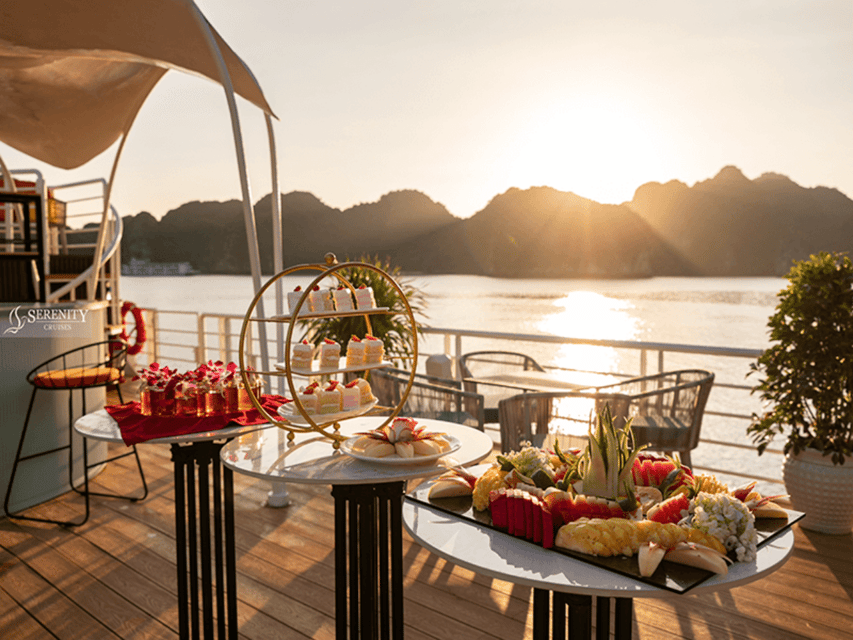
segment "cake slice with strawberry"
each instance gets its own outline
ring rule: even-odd
[[[360,405],[366,405],[378,400],[372,393],[371,387],[368,381],[363,378],[357,378],[357,379],[348,384],[355,385],[359,390],[361,395],[360,398]]]
[[[342,285],[333,290],[333,296],[335,309],[338,311],[349,311],[354,310],[353,298],[348,287]]]
[[[346,366],[351,367],[362,366],[365,362],[365,342],[353,334],[350,339],[347,345],[346,360]]]
[[[308,415],[318,413],[318,399],[317,390],[319,387],[319,383],[313,382],[302,390],[297,397],[299,402],[303,407]],[[294,413],[298,412],[295,406],[294,408]]]
[[[340,364],[340,357],[341,349],[340,344],[330,339],[326,338],[320,346],[320,369],[338,369]]]
[[[358,409],[361,405],[361,392],[355,380],[341,387],[342,403],[342,411],[348,411]]]
[[[312,369],[313,353],[314,349],[313,345],[304,339],[302,342],[294,344],[291,350],[291,368],[295,370],[307,371]]]
[[[326,388],[318,390],[317,394],[318,410],[318,414],[331,414],[340,412],[342,405],[342,395],[339,381],[331,381]]]
[[[301,286],[297,286],[294,291],[287,294],[288,306],[291,315],[296,315],[298,303],[304,293],[302,290]],[[299,310],[299,315],[303,315],[311,310],[309,301],[307,298],[304,305]]]
[[[327,289],[322,289],[316,284],[309,295],[309,300],[312,312],[319,313],[333,310],[333,305],[330,291]]]
[[[358,309],[372,309],[376,308],[376,304],[372,287],[369,287],[365,285],[362,285],[355,290],[356,305]]]
[[[364,345],[364,360],[365,364],[379,364],[383,361],[384,355],[384,345],[381,340],[369,334],[365,336],[363,341]]]

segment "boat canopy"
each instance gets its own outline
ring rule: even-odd
[[[145,99],[162,76],[173,68],[222,82],[215,55],[204,32],[204,24],[209,27],[225,63],[234,91],[269,115],[274,115],[251,71],[203,17],[191,0],[61,0],[57,1],[5,0],[0,4],[0,140],[27,155],[62,169],[78,168],[110,147],[121,135],[126,134]]]
[[[92,293],[101,267],[113,179],[130,127],[150,91],[170,68],[204,76],[223,85],[232,123],[254,291],[261,289],[261,270],[256,227],[235,94],[257,106],[265,116],[269,137],[273,194],[279,191],[272,120],[274,115],[251,71],[213,28],[192,0],[1,0],[0,5],[0,141],[32,157],[59,168],[70,169],[83,165],[121,139],[112,167],[92,267],[85,273]],[[278,272],[282,267],[280,198],[273,198],[274,267]],[[262,326],[260,338],[264,369],[268,369],[266,335]],[[276,309],[281,313],[283,293],[276,289]],[[264,317],[263,305],[258,306],[259,317]],[[76,280],[65,287],[77,286]]]

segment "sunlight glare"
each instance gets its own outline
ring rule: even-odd
[[[526,110],[522,119],[517,120],[503,162],[513,185],[518,187],[548,185],[558,189],[571,191],[600,202],[617,204],[631,199],[637,186],[648,180],[648,173],[654,168],[663,167],[671,153],[662,130],[663,124],[644,112],[642,106],[629,100],[601,92],[582,96],[548,96],[541,103]]]
[[[635,339],[639,332],[639,320],[630,313],[632,306],[629,302],[618,300],[590,291],[573,291],[553,303],[559,310],[547,316],[539,323],[538,328],[550,334],[573,338],[627,340]],[[620,358],[615,348],[590,345],[573,344],[560,346],[552,365],[569,370],[561,372],[558,368],[554,373],[567,380],[597,386],[618,382],[619,378],[606,374],[620,371]],[[556,419],[551,426],[558,433],[581,435],[586,433],[594,403],[592,399],[581,398],[561,400],[556,410],[564,419]]]
[[[571,291],[553,304],[561,310],[544,318],[539,325],[540,329],[549,333],[566,337],[594,339],[627,340],[635,338],[638,334],[638,320],[628,312],[633,307],[629,302],[615,299],[590,291]]]

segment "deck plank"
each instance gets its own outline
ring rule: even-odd
[[[139,447],[152,493],[143,503],[93,497],[92,515],[88,524],[74,529],[0,520],[0,638],[88,638],[176,638],[177,619],[172,474],[169,447],[147,445]],[[245,640],[268,638],[334,638],[334,607],[333,504],[328,487],[289,486],[293,504],[281,510],[264,507],[269,484],[235,474],[236,533],[240,637]],[[827,536],[795,528],[796,548],[790,561],[774,575],[752,584],[717,593],[635,601],[635,637],[645,640],[683,639],[736,640],[823,638],[834,640],[848,633],[853,619],[853,537]],[[531,638],[530,589],[487,578],[440,559],[404,536],[406,636],[415,640],[448,640],[459,637],[487,640],[514,640]],[[109,464],[93,483],[98,487],[125,492],[138,485],[133,460],[125,458]],[[32,509],[34,513],[64,517],[79,515],[83,501],[76,495],[66,495]]]
[[[7,529],[0,529],[4,547],[0,552],[0,564],[3,568],[2,575],[2,589],[12,597],[28,614],[36,619],[53,636],[62,640],[82,640],[93,637],[108,638],[120,638],[82,607],[71,597],[45,579],[35,570],[29,566],[25,558],[15,556],[5,550],[8,543]],[[4,637],[11,637],[11,629],[2,629]],[[32,550],[37,545],[26,545]]]
[[[12,636],[5,631],[14,629],[14,639],[19,640],[42,640],[56,637],[40,624],[36,618],[20,604],[13,599],[5,590],[0,589],[0,630],[4,631],[5,638]]]

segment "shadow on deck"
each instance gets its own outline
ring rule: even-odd
[[[91,518],[85,526],[72,530],[34,523],[20,524],[0,519],[0,638],[39,640],[44,638],[129,639],[175,639],[177,627],[172,471],[169,449],[158,444],[139,447],[152,493],[142,504],[94,497]],[[293,504],[284,510],[264,507],[268,484],[235,474],[240,634],[242,638],[334,638],[333,504],[327,488],[290,485]],[[853,627],[853,537],[808,533],[796,526],[796,549],[786,566],[768,578],[730,591],[635,602],[635,637],[645,639],[705,638],[718,640],[810,638],[832,640],[849,636]],[[407,637],[415,640],[469,638],[530,639],[532,590],[480,576],[434,556],[405,537],[405,616]],[[137,481],[130,459],[111,463],[94,483],[114,491]],[[83,500],[72,493],[34,508],[39,514],[65,517],[78,513]]]

